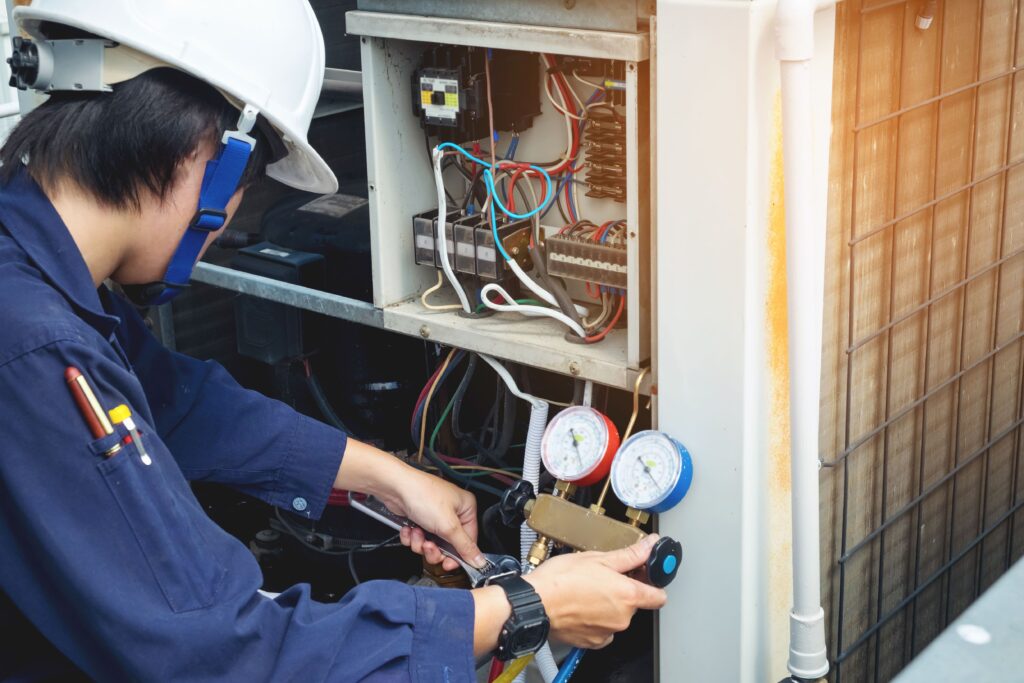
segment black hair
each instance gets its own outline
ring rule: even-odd
[[[181,71],[161,67],[114,86],[111,93],[54,92],[48,100],[22,118],[0,150],[0,181],[8,182],[24,160],[32,177],[45,189],[51,189],[61,182],[71,181],[104,205],[122,209],[139,209],[141,199],[148,194],[164,199],[177,179],[180,166],[203,144],[218,145],[224,130],[235,130],[240,112],[213,87]],[[251,133],[257,142],[241,180],[242,187],[261,179],[280,144],[260,125]]]

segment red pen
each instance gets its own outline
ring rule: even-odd
[[[113,433],[113,427],[100,405],[85,376],[76,367],[70,366],[65,369],[65,379],[71,393],[93,437],[99,439]],[[103,452],[106,457],[111,457],[121,450],[121,446],[118,442]]]

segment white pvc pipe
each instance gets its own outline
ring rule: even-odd
[[[818,679],[829,670],[825,641],[824,620],[820,591],[818,444],[825,249],[825,217],[816,215],[814,193],[812,91],[811,61],[814,53],[814,16],[817,11],[835,3],[810,0],[779,0],[776,17],[776,52],[781,64],[781,82],[786,231],[787,290],[791,428],[793,605],[790,615],[789,671],[797,678]]]

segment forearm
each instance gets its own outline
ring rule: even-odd
[[[504,624],[511,615],[511,608],[508,600],[503,590],[497,586],[489,586],[471,591],[474,602],[474,627],[473,650],[475,657],[480,657],[496,649],[498,637]]]
[[[351,438],[347,442],[343,458],[334,482],[334,488],[370,494],[380,497],[384,496],[392,489],[395,478],[407,475],[411,468],[397,458],[374,447]]]

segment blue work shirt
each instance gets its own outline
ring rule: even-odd
[[[261,572],[251,552],[207,518],[190,489],[188,480],[220,481],[274,505],[316,518],[321,514],[344,453],[345,434],[239,385],[220,366],[174,353],[160,345],[131,306],[104,287],[96,290],[81,254],[52,204],[23,168],[0,192],[0,410],[3,434],[0,452],[0,681],[64,681],[91,678],[103,681],[474,681],[472,649],[473,601],[467,591],[423,588],[385,581],[363,583],[334,605],[313,601],[307,584],[293,587],[274,600],[260,595]],[[102,453],[126,433],[122,426],[112,438],[94,439],[65,382],[65,368],[75,366],[86,376],[104,409],[129,405],[153,464],[147,466],[131,444],[109,458]]]

